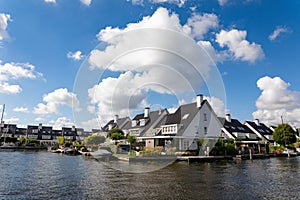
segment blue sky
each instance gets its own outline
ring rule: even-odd
[[[10,0],[0,0],[0,104],[6,104],[5,121],[21,125],[42,123],[57,127],[75,124],[79,127],[95,128],[117,114],[124,116],[142,112],[143,107],[148,106],[152,109],[165,108],[175,109],[180,103],[188,103],[194,100],[195,94],[202,93],[209,99],[219,116],[229,111],[233,117],[243,121],[255,118],[272,125],[280,122],[280,117],[295,126],[300,126],[300,83],[298,65],[300,59],[298,54],[300,21],[300,2],[296,1],[247,0],[243,1],[233,0],[143,0],[28,0],[24,1]],[[211,79],[209,83],[193,75],[193,70],[208,75]],[[189,60],[189,55],[196,64],[195,69],[181,58]],[[192,58],[199,49],[201,60],[201,64]],[[121,52],[127,52],[113,63],[109,63]],[[138,52],[127,53],[137,47],[143,47]],[[174,57],[169,54],[172,50],[181,54]],[[210,91],[211,84],[219,91]],[[159,36],[157,45],[153,36]],[[125,37],[118,39],[118,34]],[[146,49],[149,44],[153,49]],[[112,46],[117,47],[108,52]],[[169,39],[172,44],[166,44]],[[206,54],[201,54],[201,48]]]

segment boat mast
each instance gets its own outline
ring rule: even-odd
[[[1,114],[0,128],[0,132],[2,136],[2,129],[4,125],[3,119],[4,115],[5,108],[5,104],[3,104],[2,115]]]

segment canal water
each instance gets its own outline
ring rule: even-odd
[[[2,152],[0,154],[0,199],[300,199],[300,157],[292,158],[276,158],[248,161],[220,161],[208,163],[194,163],[180,162],[171,164],[159,170],[145,173],[130,173],[117,170],[102,162],[80,156],[68,156],[50,153],[45,151],[31,152]],[[142,168],[146,163],[141,163]]]

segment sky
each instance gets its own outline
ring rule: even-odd
[[[142,113],[144,107],[148,106],[152,110],[167,108],[171,113],[181,104],[193,102],[197,94],[203,94],[220,117],[227,113],[240,121],[257,119],[269,125],[281,124],[281,115],[284,122],[300,128],[300,91],[299,66],[300,58],[298,49],[300,42],[300,2],[296,0],[285,1],[259,0],[97,0],[0,0],[0,104],[5,106],[4,122],[22,126],[38,124],[50,125],[56,128],[75,125],[86,129],[99,128],[116,115],[133,117],[137,113]]]

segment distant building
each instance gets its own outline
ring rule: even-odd
[[[263,123],[261,123],[260,124],[259,119],[255,119],[254,122],[249,121],[245,121],[244,124],[256,134],[258,138],[264,142],[266,141],[267,142],[274,143],[273,135],[273,131],[267,126]]]

